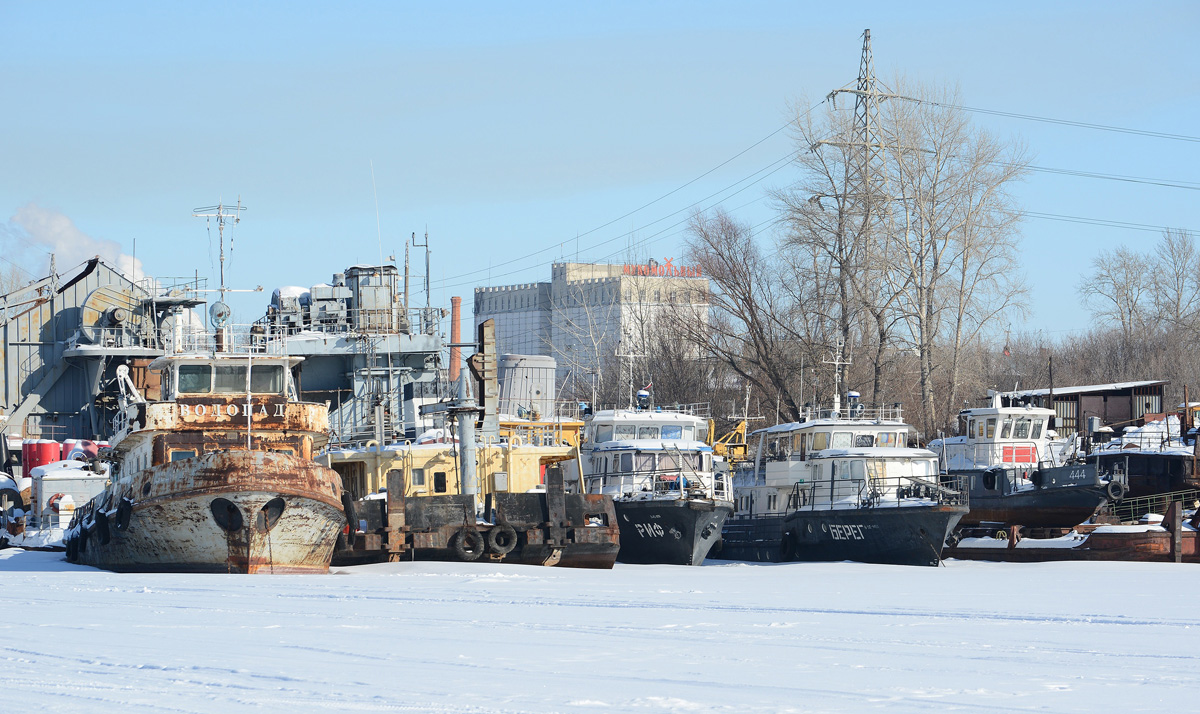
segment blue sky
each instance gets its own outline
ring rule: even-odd
[[[1192,36],[1200,23],[1198,3],[959,3],[931,4],[857,3],[838,9],[811,3],[350,3],[85,3],[0,2],[0,237],[7,258],[36,273],[44,269],[45,251],[115,250],[134,253],[150,275],[216,275],[216,250],[192,208],[241,197],[247,207],[227,269],[232,287],[311,285],[349,265],[402,254],[405,237],[430,231],[434,304],[445,305],[457,293],[470,305],[473,286],[547,280],[550,261],[618,258],[635,239],[640,251],[661,258],[682,253],[678,226],[692,205],[712,206],[791,149],[786,135],[779,134],[661,201],[598,229],[700,176],[781,127],[790,102],[819,100],[857,75],[862,30],[871,28],[878,76],[959,85],[967,106],[1181,135],[1200,136],[1200,79]],[[983,115],[975,121],[996,134],[1026,143],[1036,166],[1199,183],[1200,144]],[[1060,336],[1087,326],[1075,287],[1096,252],[1121,245],[1151,246],[1156,233],[1028,217],[1022,226],[1023,264],[1033,291],[1033,316],[1013,325]],[[1200,230],[1195,190],[1034,172],[1016,191],[1027,211]],[[719,204],[754,225],[772,216],[765,191],[795,178],[786,168]],[[242,295],[233,304],[245,320],[260,315],[269,295]]]

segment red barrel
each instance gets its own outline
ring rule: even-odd
[[[23,444],[23,473],[28,474],[36,467],[62,460],[62,444],[52,440],[40,439],[38,440],[26,440]]]
[[[32,468],[30,464],[33,457],[33,448],[37,441],[32,439],[26,439],[21,442],[22,460],[22,473],[28,477]]]

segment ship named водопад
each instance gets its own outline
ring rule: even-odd
[[[107,488],[76,512],[64,540],[71,561],[116,571],[326,573],[344,518],[340,504],[341,482],[337,472],[313,462],[312,455],[327,441],[328,413],[324,404],[298,402],[291,368],[301,360],[297,357],[218,353],[169,355],[152,361],[150,369],[163,375],[163,401],[146,402],[123,371],[118,370],[123,406],[118,413],[113,449],[105,456],[112,471]]]

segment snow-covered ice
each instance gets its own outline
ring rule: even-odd
[[[10,712],[441,712],[827,712],[900,711],[1035,712],[1165,711],[1190,707],[1199,691],[1195,594],[1200,572],[1195,565],[1136,563],[1015,564],[951,561],[941,568],[832,564],[745,565],[710,561],[705,567],[627,566],[601,571],[480,564],[408,563],[338,569],[328,576],[262,576],[115,574],[64,563],[59,553],[0,550],[0,700]]]

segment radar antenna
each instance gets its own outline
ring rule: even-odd
[[[224,326],[231,313],[229,306],[224,301],[225,293],[232,291],[226,288],[224,271],[225,263],[224,230],[227,223],[231,223],[230,228],[232,233],[232,228],[240,222],[240,213],[247,209],[241,205],[239,196],[236,206],[232,207],[226,205],[221,202],[214,206],[201,207],[193,209],[192,217],[205,217],[208,225],[215,219],[218,228],[220,251],[220,286],[218,290],[220,296],[219,301],[210,308],[210,319],[214,327],[219,329]],[[232,235],[231,236],[231,251],[232,249]]]

